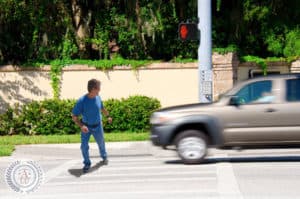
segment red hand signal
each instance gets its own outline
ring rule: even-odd
[[[186,39],[188,34],[188,30],[187,25],[184,24],[180,26],[180,35],[181,39]]]

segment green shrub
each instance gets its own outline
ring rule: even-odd
[[[71,110],[75,103],[75,100],[68,100],[48,99],[40,102],[34,101],[25,105],[20,108],[17,104],[13,109],[13,116],[10,121],[11,127],[10,134],[38,135],[63,134],[73,134],[78,131],[71,118]]]
[[[30,123],[34,125],[34,122],[37,121],[36,125],[33,132],[35,134],[41,134],[45,135],[54,134],[73,134],[77,132],[78,131],[76,127],[71,118],[71,111],[74,105],[75,105],[75,101],[73,100],[60,100],[56,99],[54,100],[46,100],[41,102],[39,108],[40,108],[39,112],[41,113],[41,118],[36,118],[40,120],[35,120],[29,121]],[[31,112],[30,108],[24,113],[31,113]],[[33,108],[32,111],[36,111]]]
[[[34,101],[20,107],[17,103],[14,107],[9,108],[6,113],[0,115],[0,135],[16,134],[31,135],[69,134],[75,134],[79,132],[79,128],[73,123],[71,116],[71,111],[75,104],[76,100],[69,100],[50,99],[42,101]],[[159,101],[155,99],[143,96],[133,96],[126,99],[117,100],[115,99],[111,99],[104,102],[107,110],[109,110],[110,114],[113,118],[113,124],[107,124],[107,118],[104,117],[104,130],[108,132],[115,131],[141,131],[149,129],[149,119],[152,112],[160,107]]]
[[[132,96],[126,99],[122,98],[121,100],[111,99],[104,102],[104,105],[109,112],[113,119],[113,124],[107,124],[106,118],[104,118],[104,127],[107,132],[116,131],[140,131],[149,130],[149,120],[150,116],[154,110],[160,108],[160,103],[157,99],[151,98],[144,96]]]
[[[14,126],[12,126],[13,110],[14,109],[10,108],[3,114],[0,114],[0,135],[6,135],[10,133],[10,129]]]

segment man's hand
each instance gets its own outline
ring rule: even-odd
[[[112,122],[112,118],[110,117],[108,117],[108,123],[111,124]]]
[[[88,127],[82,124],[82,123],[77,116],[73,115],[72,114],[72,119],[80,128],[83,133],[88,133],[89,131]]]
[[[88,133],[89,131],[88,127],[84,125],[81,126],[81,131],[84,133]]]

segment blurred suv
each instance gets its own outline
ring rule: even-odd
[[[261,147],[273,145],[281,145],[290,146],[296,144],[300,144],[300,74],[286,74],[282,75],[267,76],[255,78],[238,84],[232,89],[221,97],[218,102],[207,104],[196,104],[184,105],[166,108],[159,110],[152,114],[150,122],[151,124],[151,139],[154,145],[165,148],[170,145],[175,145],[177,150],[178,154],[184,163],[199,163],[205,158],[208,147],[222,148],[250,146],[255,148],[257,146]]]

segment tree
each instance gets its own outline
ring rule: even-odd
[[[0,62],[9,63],[21,63],[31,61],[45,61],[55,59],[70,59],[74,58],[95,59],[110,59],[113,52],[124,58],[131,59],[160,59],[169,60],[175,57],[186,58],[197,58],[198,41],[182,42],[178,39],[178,23],[188,21],[197,22],[197,0],[106,0],[0,0]],[[300,5],[298,0],[267,0],[263,1],[251,0],[212,0],[213,47],[224,48],[235,45],[241,55],[257,55],[262,57],[277,56],[299,56],[298,46],[299,40],[299,29]]]

